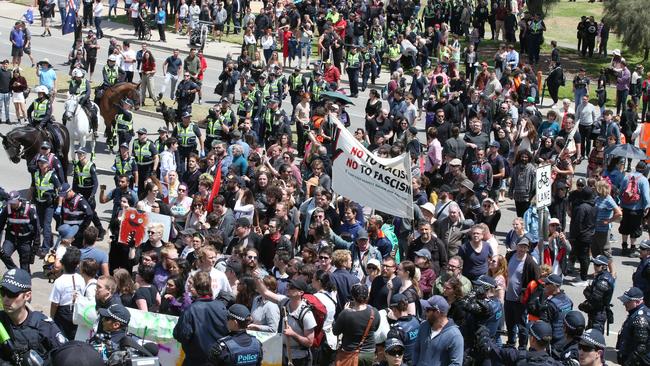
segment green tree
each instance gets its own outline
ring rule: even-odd
[[[604,21],[609,24],[616,33],[622,42],[629,50],[634,52],[644,50],[644,61],[648,59],[648,55],[650,47],[650,11],[647,10],[649,4],[647,0],[604,0]]]
[[[552,6],[559,2],[559,0],[527,0],[527,10],[532,14],[541,14],[544,16],[546,15]]]

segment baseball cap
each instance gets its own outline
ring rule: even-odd
[[[65,197],[65,196],[71,189],[71,188],[70,184],[66,183],[63,183],[59,191],[59,196],[61,197]]]
[[[371,259],[367,261],[366,266],[367,269],[369,265],[373,265],[378,269],[382,268],[381,267],[381,265],[378,259],[374,258]],[[306,246],[305,248],[307,248]]]
[[[141,128],[137,130],[137,134],[147,134],[147,129],[145,128]]]
[[[307,283],[304,281],[300,279],[293,279],[289,281],[289,285],[292,287],[304,292],[308,291],[307,290]]]
[[[47,149],[51,149],[51,146],[49,142],[45,141],[41,144],[40,148],[45,149],[45,148]]]
[[[192,116],[192,114],[188,111],[184,111],[182,115],[182,118],[187,118]]]
[[[460,159],[456,158],[453,158],[449,163],[450,166],[460,166],[462,165],[462,161]]]
[[[575,330],[579,328],[584,329],[585,325],[585,319],[581,312],[576,310],[572,310],[565,315],[564,324],[568,329]]]
[[[243,227],[250,227],[251,225],[251,220],[246,217],[241,217],[236,220],[236,226]]]
[[[120,146],[120,148],[124,148],[129,149],[129,144],[125,142],[126,143],[122,143]]]
[[[4,274],[0,283],[0,287],[9,291],[13,293],[19,293],[31,290],[31,275],[26,271],[22,269],[18,268],[14,268],[9,270]]]
[[[624,303],[631,301],[642,300],[644,296],[642,291],[639,288],[635,287],[631,287],[631,288],[624,292],[624,294],[618,297],[619,300]]]
[[[396,293],[391,296],[390,302],[389,306],[392,307],[396,306],[401,302],[408,302],[408,298],[402,293]]]
[[[530,246],[530,239],[525,236],[524,235],[517,243],[517,245],[523,245]]]
[[[369,239],[368,232],[364,229],[362,228],[357,231],[357,240]]]
[[[81,366],[105,366],[101,355],[88,343],[75,340],[71,341],[67,342],[50,353],[50,364],[53,366],[66,366],[70,365]]]
[[[125,325],[129,323],[130,319],[130,313],[127,308],[120,304],[113,304],[107,308],[100,308],[99,313],[101,316],[115,320]]]
[[[165,126],[161,126],[158,130],[159,134],[160,133],[166,132],[165,133],[169,132],[167,128]]]
[[[557,218],[551,218],[549,221],[549,225],[551,225],[555,224],[559,225],[561,224],[559,219]]]
[[[450,306],[446,300],[441,295],[435,295],[426,300],[420,300],[422,310],[434,309],[446,315],[449,310]]]
[[[586,180],[582,177],[578,179],[576,183],[576,186],[580,186],[582,187],[586,186]]]
[[[15,204],[19,202],[21,198],[20,193],[17,191],[11,191],[9,194],[8,200],[8,204]]]
[[[500,148],[500,143],[497,141],[493,141],[490,143],[490,147],[493,147]]]
[[[489,286],[487,287],[496,288],[497,286],[495,280],[491,277],[487,275],[480,275],[476,280],[472,281],[474,285]]]
[[[552,337],[552,329],[549,323],[542,321],[535,321],[530,327],[529,333],[538,340],[548,339]]]
[[[644,240],[640,243],[639,247],[641,250],[645,250],[650,249],[650,240]]]
[[[83,147],[81,147],[75,150],[76,155],[77,154],[86,155],[87,153]]]
[[[414,253],[415,256],[419,257],[423,257],[429,259],[427,260],[431,260],[431,252],[426,248],[422,248]]]
[[[410,127],[408,128],[410,129],[408,129],[411,134],[416,135],[417,135],[418,131],[416,127],[412,126]]]

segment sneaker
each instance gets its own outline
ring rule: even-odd
[[[572,286],[577,287],[587,287],[589,283],[588,281],[577,281],[572,283]]]
[[[629,253],[629,257],[632,258],[639,258],[640,256],[639,252],[634,249],[631,249]]]

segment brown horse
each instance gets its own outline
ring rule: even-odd
[[[104,132],[110,149],[113,150],[109,143],[112,139],[113,135],[113,123],[118,110],[114,105],[120,105],[123,99],[129,99],[133,101],[135,110],[138,110],[141,104],[140,99],[139,84],[128,82],[120,82],[111,87],[106,88],[102,96],[99,101],[98,105],[100,109],[100,113],[103,117],[106,128]]]
[[[2,144],[7,153],[9,158],[14,164],[18,164],[22,158],[29,164],[40,150],[40,146],[44,141],[48,141],[53,147],[52,151],[58,156],[63,166],[64,172],[67,172],[69,162],[68,157],[70,145],[69,133],[66,127],[59,123],[52,123],[52,129],[53,127],[64,141],[52,141],[51,133],[47,132],[40,128],[32,126],[21,126],[15,128],[5,135],[0,133],[0,138],[2,138]]]

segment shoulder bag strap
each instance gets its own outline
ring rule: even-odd
[[[369,308],[371,314],[363,335],[361,339],[359,344],[356,349],[357,353],[360,349],[365,340],[369,333],[370,328],[374,320],[374,312],[372,308]]]

